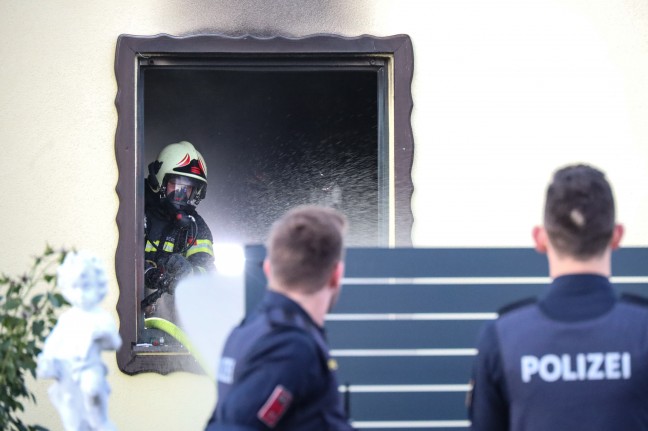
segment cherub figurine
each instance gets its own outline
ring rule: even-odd
[[[57,382],[49,388],[50,399],[59,412],[66,431],[115,430],[107,415],[107,403],[110,390],[105,378],[107,370],[101,359],[101,351],[106,350],[117,350],[121,345],[121,340],[112,317],[98,306],[107,292],[107,280],[104,266],[98,258],[86,252],[70,252],[57,271],[57,283],[64,297],[72,304],[71,308],[62,314],[52,332],[46,339],[42,353],[38,357],[37,374],[39,378],[54,378]]]

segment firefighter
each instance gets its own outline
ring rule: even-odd
[[[214,270],[214,257],[211,231],[203,219],[196,211],[196,207],[206,194],[207,180],[207,166],[201,154],[187,140],[166,146],[149,166],[149,175],[145,182],[145,270],[144,275],[146,295],[141,304],[146,317],[156,316],[175,321],[175,309],[172,295],[179,280],[190,275]]]

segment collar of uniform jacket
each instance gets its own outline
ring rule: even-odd
[[[267,310],[270,317],[275,324],[287,324],[290,326],[302,327],[304,329],[309,326],[316,328],[322,335],[326,335],[324,329],[316,324],[305,310],[296,302],[284,295],[275,291],[267,290],[260,306]]]
[[[563,275],[554,279],[545,295],[539,302],[540,309],[549,317],[555,320],[566,321],[578,321],[594,319],[603,315],[612,309],[617,300],[617,296],[608,278],[594,274]]]

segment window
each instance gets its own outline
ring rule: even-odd
[[[146,371],[165,373],[177,370],[198,370],[189,353],[161,347],[139,348],[144,321],[138,305],[143,297],[144,239],[144,181],[149,163],[165,145],[184,140],[191,141],[204,157],[208,168],[207,198],[197,207],[213,234],[215,242],[262,243],[271,222],[287,209],[298,204],[313,203],[339,207],[350,219],[349,246],[410,246],[412,184],[410,174],[413,146],[409,117],[411,110],[412,47],[408,36],[344,38],[333,36],[318,36],[301,39],[267,39],[197,36],[182,38],[120,36],[116,56],[118,127],[115,146],[119,170],[117,189],[120,200],[118,216],[119,237],[116,265],[120,294],[118,309],[123,347],[118,353],[119,368],[130,374]]]

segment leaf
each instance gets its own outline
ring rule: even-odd
[[[9,348],[12,344],[11,341],[8,336],[6,339],[0,339],[0,351],[3,351],[8,350],[8,346]]]
[[[57,308],[60,307],[64,305],[70,305],[70,304],[61,293],[56,293],[52,294],[55,296],[59,304],[60,305],[56,306]]]
[[[9,315],[4,315],[2,321],[2,326],[8,329],[10,329],[19,328],[24,322],[24,320],[18,317],[16,317]],[[5,340],[2,340],[3,344],[4,344]]]
[[[45,328],[45,322],[41,320],[40,320],[33,322],[32,328],[32,332],[35,336],[39,336],[41,335]]]
[[[37,307],[43,298],[45,296],[42,294],[36,294],[31,300],[31,304],[36,307]]]
[[[50,303],[56,308],[60,307],[61,303],[56,295],[52,293],[47,293],[47,298]]]
[[[26,345],[26,347],[29,351],[33,351],[36,352],[36,351],[40,352],[40,350],[36,345],[35,341],[34,340],[30,340]]]
[[[3,305],[3,309],[8,310],[13,310],[17,308],[21,305],[22,305],[22,301],[18,298],[11,298],[6,301]]]
[[[18,283],[13,280],[10,281],[10,286],[7,292],[8,298],[12,296],[13,295],[17,295],[19,294],[22,287],[22,286],[23,285]]]

